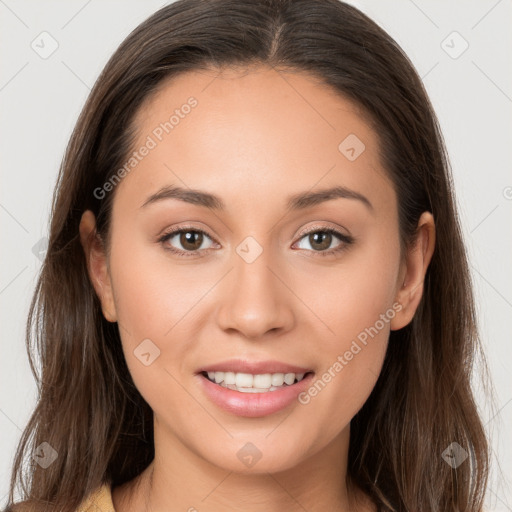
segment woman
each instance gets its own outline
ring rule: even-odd
[[[105,66],[79,118],[64,159],[55,194],[48,249],[29,317],[42,366],[40,399],[21,440],[12,475],[10,503],[17,480],[24,484],[23,503],[10,509],[57,510],[298,510],[481,511],[487,476],[488,447],[470,385],[473,358],[479,347],[467,260],[458,221],[444,145],[432,106],[410,61],[388,34],[355,8],[335,0],[200,1],[181,0],[159,10],[130,34]],[[21,471],[24,456],[36,449],[26,482]]]

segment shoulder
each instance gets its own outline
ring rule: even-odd
[[[108,484],[104,484],[99,487],[86,498],[82,502],[76,510],[76,512],[98,512],[99,509],[102,512],[115,512],[112,500],[111,486]],[[34,502],[28,501],[24,501],[16,504],[2,512],[36,512],[41,510],[41,506],[34,505]]]

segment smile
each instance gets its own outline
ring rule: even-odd
[[[276,391],[287,386],[291,386],[302,381],[307,373],[275,373],[257,374],[255,375],[248,373],[224,371],[209,371],[201,374],[211,382],[228,389],[244,393],[263,393]]]
[[[302,368],[279,364],[274,365],[274,373],[261,373],[262,369],[273,365],[260,365],[256,368],[245,365],[244,372],[230,371],[235,370],[235,366],[241,367],[238,363],[229,365],[217,365],[213,368],[202,369],[196,375],[200,389],[212,404],[226,412],[238,416],[251,418],[267,416],[283,410],[294,405],[299,406],[298,395],[310,386],[314,378],[315,373]],[[294,369],[299,371],[277,372],[284,367],[288,370]],[[255,373],[248,373],[252,369]],[[220,371],[224,368],[229,371]]]

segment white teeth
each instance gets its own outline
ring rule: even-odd
[[[271,382],[272,386],[282,386],[284,382],[284,374],[282,373],[277,373],[272,375]]]
[[[270,374],[270,373],[254,375],[247,373],[224,372],[220,371],[210,372],[207,373],[209,380],[218,384],[224,387],[242,392],[251,393],[262,393],[270,391],[274,391],[281,388],[285,385],[293,385],[295,381],[300,382],[304,377],[305,373],[278,373]]]
[[[292,385],[295,379],[295,374],[293,373],[286,373],[284,377],[284,382],[289,385]]]
[[[272,385],[272,375],[270,374],[258,374],[260,375],[255,375],[253,381],[254,379],[253,386],[256,388],[262,388],[269,389]]]
[[[237,391],[245,393],[263,393],[268,391],[268,389],[266,388],[255,388],[249,387],[251,388],[238,387],[240,388],[236,387]]]
[[[224,375],[224,382],[227,384],[235,384],[236,382],[236,377],[235,373],[231,372],[225,372]]]
[[[235,384],[237,388],[243,387],[246,388],[251,388],[253,385],[253,376],[252,374],[244,373],[236,373],[235,376]]]

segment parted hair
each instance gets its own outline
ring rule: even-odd
[[[123,355],[118,324],[106,321],[89,277],[78,231],[82,213],[89,209],[96,215],[98,236],[107,243],[115,190],[98,200],[93,191],[112,178],[133,149],[136,130],[134,119],[143,102],[152,97],[165,80],[186,71],[263,64],[278,70],[306,72],[358,106],[378,134],[380,158],[397,194],[400,237],[403,246],[413,243],[419,217],[425,210],[432,213],[436,223],[436,247],[425,279],[423,296],[413,320],[401,330],[391,332],[382,371],[368,400],[352,420],[347,478],[366,492],[383,511],[481,512],[488,475],[489,447],[470,384],[477,356],[482,358],[468,261],[456,209],[449,160],[436,115],[419,76],[400,46],[381,28],[355,7],[336,0],[180,0],[162,8],[134,29],[120,45],[101,72],[79,116],[61,164],[52,202],[48,247],[30,307],[26,333],[27,352],[38,387],[37,404],[22,435],[13,464],[7,510],[14,510],[15,488],[29,510],[74,511],[82,500],[104,482],[119,485],[140,474],[154,458],[153,413],[134,385]],[[59,454],[47,469],[36,463],[31,454],[45,441]],[[441,455],[455,441],[470,455],[455,469]]]

